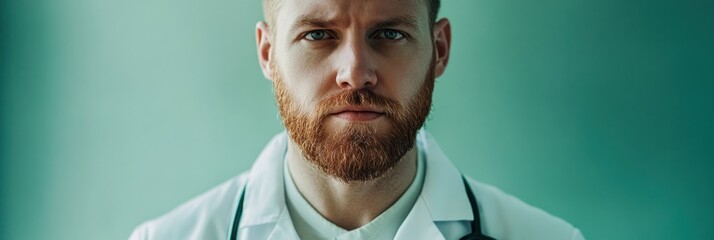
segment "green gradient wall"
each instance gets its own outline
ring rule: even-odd
[[[451,18],[453,26],[453,53],[447,73],[438,80],[433,111],[427,126],[457,166],[475,178],[499,187],[578,226],[589,239],[714,239],[714,109],[714,1],[679,1],[565,1],[458,1],[444,0],[442,15]],[[75,0],[9,1],[1,1],[0,67],[2,79],[0,131],[2,194],[0,200],[0,239],[125,239],[136,224],[160,214],[248,168],[270,136],[281,130],[269,82],[262,78],[255,56],[254,24],[261,18],[260,1],[226,0],[195,1],[143,0],[107,1]]]

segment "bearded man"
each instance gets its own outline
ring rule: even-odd
[[[435,78],[443,74],[449,59],[451,29],[449,19],[436,19],[440,3],[436,0],[263,0],[266,20],[256,25],[258,57],[264,76],[273,82],[278,108],[286,131],[274,137],[259,156],[251,170],[232,179],[155,220],[142,224],[132,234],[131,239],[484,239],[538,239],[559,240],[584,239],[577,228],[494,188],[461,175],[440,149],[433,138],[421,128],[429,113]]]

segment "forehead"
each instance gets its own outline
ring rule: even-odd
[[[425,0],[280,0],[281,3],[275,18],[277,31],[284,31],[289,29],[297,23],[303,22],[306,20],[317,20],[334,23],[340,26],[347,26],[355,24],[367,25],[390,19],[412,19],[417,26],[424,27],[428,27],[428,9]]]

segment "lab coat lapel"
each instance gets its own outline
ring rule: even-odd
[[[425,152],[426,158],[426,173],[422,190],[421,195],[423,197],[424,203],[429,210],[432,221],[452,221],[473,220],[473,215],[471,209],[470,203],[466,194],[465,189],[460,171],[454,166],[443,152],[431,135],[427,132],[422,130],[418,136],[419,147]]]
[[[247,184],[244,207],[246,205],[240,224],[241,227],[263,224],[277,221],[284,209],[286,209],[284,192],[283,169],[283,164],[285,152],[287,148],[287,137],[285,131],[273,138],[269,144],[265,147],[252,167],[250,173],[250,177]]]
[[[424,200],[420,197],[416,202],[414,206],[398,230],[395,236],[394,240],[403,240],[426,239],[441,240],[445,239],[441,232],[434,223],[430,215],[430,211],[426,206]]]
[[[244,212],[240,224],[240,231],[241,239],[299,239],[291,220],[286,204],[285,198],[283,170],[285,155],[287,148],[287,133],[283,132],[274,137],[261,153],[251,168],[250,177],[247,184],[244,207]]]
[[[440,221],[468,221],[473,220],[473,216],[468,198],[464,190],[464,186],[461,175],[457,168],[450,162],[430,134],[422,130],[418,136],[417,143],[420,150],[424,152],[426,157],[426,173],[421,194],[419,198],[396,234],[395,239],[445,239],[445,237],[434,222]]]

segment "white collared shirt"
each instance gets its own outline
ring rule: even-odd
[[[298,239],[286,205],[282,163],[287,145],[287,134],[284,132],[274,137],[262,152],[249,172],[237,176],[180,206],[159,218],[146,222],[135,229],[129,239],[227,239],[230,230],[238,199],[242,190],[246,187],[242,216],[239,225],[238,239]],[[417,138],[417,147],[425,153],[425,171],[423,187],[417,200],[395,234],[394,239],[457,239],[471,232],[470,223],[473,218],[470,203],[467,197],[460,172],[448,159],[431,136],[422,129]],[[499,240],[520,239],[539,240],[579,240],[584,239],[579,230],[566,222],[501,191],[494,187],[467,178],[477,200],[484,234]]]
[[[319,240],[324,239],[346,240],[353,239],[393,239],[401,224],[407,216],[415,202],[419,196],[423,185],[424,171],[424,162],[423,151],[417,151],[416,166],[416,173],[411,183],[402,195],[397,201],[390,206],[383,212],[370,222],[356,229],[349,231],[338,226],[323,217],[301,194],[295,185],[290,174],[289,167],[286,159],[284,162],[284,174],[286,193],[286,201],[293,225],[301,239]]]

